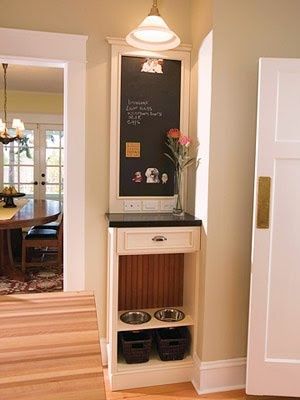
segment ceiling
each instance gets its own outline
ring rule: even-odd
[[[58,93],[63,93],[63,68],[56,68],[42,67],[19,65],[9,64],[7,71],[7,90],[31,91],[35,92]],[[0,89],[3,89],[3,72],[1,64],[0,67]]]

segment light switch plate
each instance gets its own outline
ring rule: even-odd
[[[143,211],[159,211],[159,207],[160,205],[158,200],[146,200],[142,202],[142,205]]]
[[[174,205],[174,201],[175,203],[174,199],[170,199],[166,200],[161,200],[161,211],[165,211],[168,212],[173,211]]]
[[[141,201],[139,200],[124,200],[124,211],[141,211]]]

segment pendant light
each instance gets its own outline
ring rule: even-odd
[[[172,49],[176,47],[180,44],[180,40],[176,33],[171,30],[160,15],[157,4],[157,0],[153,0],[152,7],[149,14],[142,22],[139,26],[128,34],[126,38],[126,42],[130,45],[137,48],[145,50],[159,51],[168,50]]]
[[[25,129],[24,124],[20,119],[13,119],[12,126],[13,131],[14,129],[14,136],[10,136],[7,126],[8,126],[7,121],[7,76],[6,78],[7,72],[8,64],[4,63],[2,65],[3,69],[4,85],[4,92],[3,90],[4,96],[4,123],[0,117],[0,142],[6,145],[7,144],[15,140],[20,140],[23,138],[23,134]]]

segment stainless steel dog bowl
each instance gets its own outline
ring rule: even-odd
[[[151,318],[151,315],[146,312],[142,311],[130,311],[123,313],[120,317],[121,321],[128,324],[132,324],[136,325],[141,324],[148,322]]]
[[[159,320],[161,321],[168,322],[177,322],[182,320],[185,318],[185,314],[181,311],[177,309],[171,308],[164,308],[166,309],[162,309],[155,312],[154,317]]]

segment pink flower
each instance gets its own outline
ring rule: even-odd
[[[182,134],[181,134],[180,130],[176,128],[174,128],[170,129],[167,133],[167,136],[171,138],[179,139]]]
[[[179,138],[179,143],[184,146],[188,147],[189,146],[191,142],[190,138],[182,134]]]

